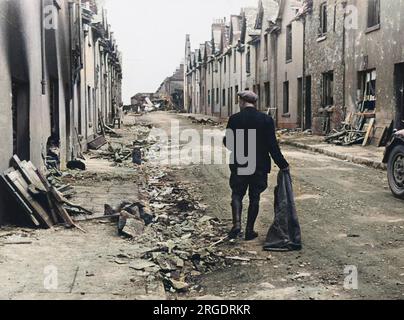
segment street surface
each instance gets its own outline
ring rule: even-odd
[[[164,298],[279,299],[404,299],[404,202],[393,198],[387,186],[387,180],[385,172],[290,147],[282,147],[283,151],[291,166],[297,207],[303,234],[304,251],[291,253],[268,253],[261,250],[273,218],[273,192],[276,182],[277,170],[275,166],[270,177],[270,187],[262,197],[261,211],[256,228],[260,235],[259,239],[247,243],[241,240],[231,245],[254,257],[251,262],[240,261],[227,268],[218,269],[201,275],[197,282],[201,289],[178,295],[166,294],[158,278],[128,269],[124,260],[140,256],[142,251],[141,244],[117,238],[115,223],[93,222],[82,223],[89,233],[83,234],[76,230],[34,231],[21,229],[19,234],[33,243],[26,245],[7,245],[0,248],[0,284],[0,298],[7,299],[33,298],[38,299],[133,299]],[[137,197],[139,185],[143,183],[141,170],[117,166],[100,159],[88,159],[88,169],[82,178],[75,177],[78,193],[74,200],[103,215],[103,205],[122,198]],[[231,228],[229,173],[228,165],[194,165],[169,167],[176,180],[191,187],[206,208],[206,215],[217,218]],[[180,131],[193,128],[199,131],[215,128],[194,123],[184,115],[159,112],[146,115],[136,120],[148,123],[169,133],[171,120],[180,120]],[[49,265],[59,266],[59,290],[44,290],[44,267]],[[344,286],[345,279],[353,273],[345,274],[345,270],[357,270],[358,289]],[[216,251],[228,250],[229,244],[217,245]],[[125,134],[122,139],[133,140],[133,134]],[[133,117],[126,117],[125,122],[130,127]],[[0,238],[7,236],[7,230],[0,230]],[[161,169],[163,165],[156,165],[156,169]]]

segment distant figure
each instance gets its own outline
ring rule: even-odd
[[[260,112],[256,108],[256,104],[258,100],[258,96],[253,92],[249,91],[244,91],[239,93],[241,111],[230,118],[227,127],[227,133],[224,142],[226,146],[232,153],[232,157],[235,161],[230,166],[231,173],[230,184],[232,191],[232,203],[233,227],[229,234],[229,238],[234,239],[240,235],[242,226],[241,225],[242,207],[243,199],[249,189],[249,198],[250,202],[248,212],[248,216],[245,237],[246,241],[254,240],[259,236],[254,230],[255,223],[259,213],[259,207],[261,194],[268,188],[268,176],[271,171],[271,155],[277,166],[282,170],[289,171],[289,165],[282,154],[277,141],[274,121],[272,117]],[[246,164],[245,156],[249,160]],[[229,142],[231,138],[233,143]]]

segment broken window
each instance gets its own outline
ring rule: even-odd
[[[28,85],[13,80],[12,85],[12,103],[11,107],[12,111],[12,130],[13,152],[14,155],[18,155],[21,160],[30,160],[30,129],[29,125],[30,121],[29,119],[30,115],[29,110],[29,89]]]
[[[321,37],[327,33],[327,3],[322,3],[320,7],[320,28],[319,33]]]
[[[285,81],[283,85],[283,112],[284,114],[288,114],[289,112],[289,81]]]
[[[251,52],[250,47],[248,47],[246,57],[246,71],[249,75],[251,72]]]
[[[267,82],[264,84],[265,88],[265,103],[267,108],[271,107],[270,106],[270,82]]]
[[[334,104],[334,75],[333,71],[329,71],[331,72],[323,73],[322,84],[322,106],[324,107],[333,106]]]
[[[376,93],[377,75],[376,70],[367,70],[369,71],[359,72],[359,83],[358,87],[359,93],[359,107],[362,112],[366,110],[371,111],[376,110]]]
[[[368,0],[368,28],[377,27],[379,24],[380,26],[380,0]]]
[[[293,42],[292,35],[292,26],[291,24],[286,27],[286,60],[287,62],[292,60],[292,40]]]

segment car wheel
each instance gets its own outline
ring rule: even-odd
[[[390,188],[394,196],[404,200],[404,145],[397,145],[393,150],[389,158],[388,167],[388,179]]]

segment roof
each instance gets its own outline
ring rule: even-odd
[[[275,23],[278,19],[280,12],[280,8],[282,4],[283,0],[260,0],[258,7],[258,11],[255,28],[258,29],[263,29],[261,28],[267,29],[268,25]]]
[[[236,44],[241,39],[242,23],[242,17],[239,15],[232,15],[230,19],[230,44]]]

